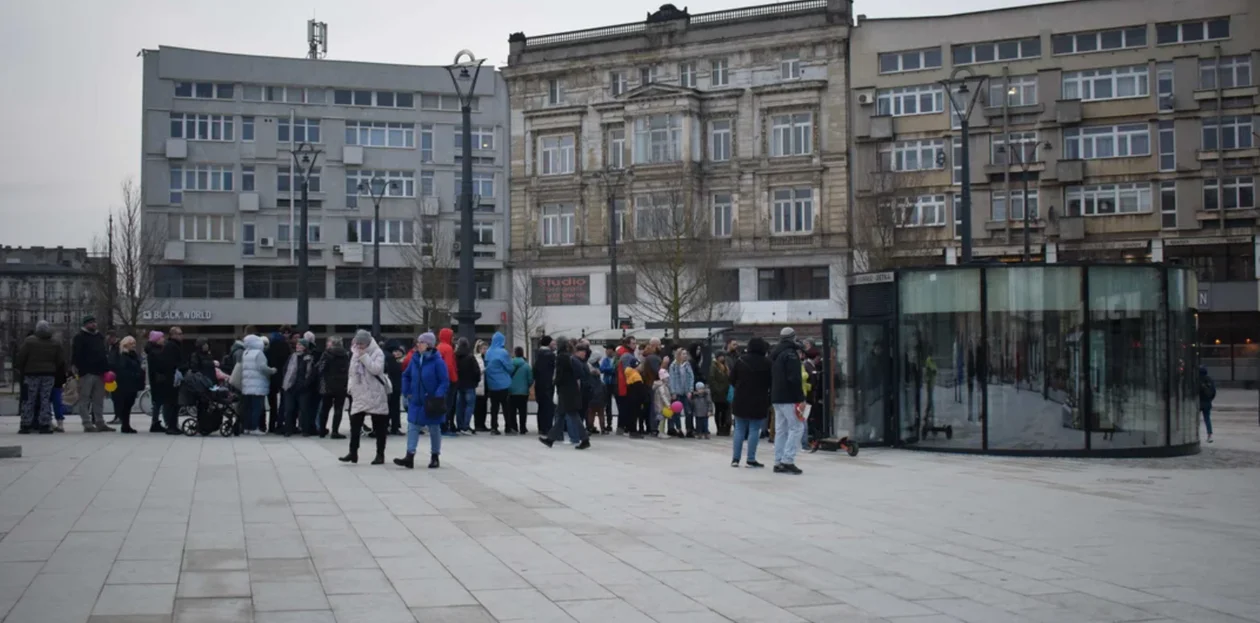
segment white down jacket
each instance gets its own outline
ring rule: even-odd
[[[384,353],[373,340],[368,347],[361,350],[356,347],[352,349],[347,390],[352,402],[351,414],[365,413],[383,415],[388,413],[389,380],[384,371]]]

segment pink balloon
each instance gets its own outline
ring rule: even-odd
[[[115,373],[111,371],[107,371],[103,376],[103,382],[107,383],[115,381],[116,377]]]
[[[683,410],[683,404],[679,401],[674,401],[671,405],[671,409],[676,413],[681,413]]]

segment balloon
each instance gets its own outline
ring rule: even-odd
[[[669,418],[673,416],[674,415],[674,411],[668,407],[667,407],[662,410],[662,415],[663,413],[664,417]]]
[[[670,406],[673,412],[678,413],[684,410],[683,404],[679,401],[674,401]]]
[[[107,392],[112,393],[117,390],[117,384],[115,381],[111,381],[104,384],[104,388]]]
[[[115,373],[111,371],[106,371],[102,378],[104,383],[108,383],[116,381],[116,377]]]

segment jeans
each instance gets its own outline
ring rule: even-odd
[[[64,419],[63,389],[60,387],[54,387],[51,392],[51,398],[53,410],[53,415],[56,421],[61,423]],[[22,389],[26,389],[24,385]]]
[[[801,439],[804,429],[804,422],[799,419],[796,414],[796,405],[791,403],[774,403],[773,407],[776,421],[775,448],[775,464],[794,464],[797,452],[801,447]]]
[[[79,379],[79,400],[76,406],[84,426],[104,424],[103,409],[105,393],[104,388],[104,381],[100,375],[90,374],[84,374]]]
[[[710,418],[706,416],[695,416],[696,428],[696,433],[706,435],[710,434],[709,422]]]
[[[747,439],[747,462],[756,462],[756,452],[762,427],[764,422],[759,419],[754,420],[734,418],[733,449],[732,462],[739,462],[745,439]]]
[[[441,434],[441,424],[430,424],[424,425],[408,423],[407,438],[407,454],[415,454],[418,444],[421,428],[426,428],[430,443],[430,451],[432,455],[440,455],[442,437]]]
[[[458,405],[456,410],[457,416],[455,425],[452,430],[467,431],[474,412],[477,397],[475,392],[475,388],[457,390]]]
[[[561,440],[567,427],[571,440],[575,443],[589,439],[588,438],[581,413],[577,412],[566,413],[564,417],[555,419],[554,423],[546,437],[553,442]]]
[[[1210,405],[1205,406],[1201,405],[1201,408],[1203,420],[1206,430],[1208,436],[1212,436],[1211,409]]]
[[[282,402],[284,414],[284,423],[281,430],[286,435],[295,433],[299,424],[298,420],[304,413],[306,409],[305,404],[307,401],[304,390],[290,389],[284,391]]]
[[[242,398],[242,403],[245,416],[245,430],[250,431],[258,430],[262,423],[262,418],[267,396],[263,395],[244,395]]]

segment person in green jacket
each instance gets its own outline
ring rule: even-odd
[[[514,349],[514,357],[511,361],[512,368],[511,381],[509,388],[509,401],[505,418],[505,427],[507,435],[527,434],[527,409],[530,389],[534,382],[532,366],[524,359],[524,349],[519,346]]]

